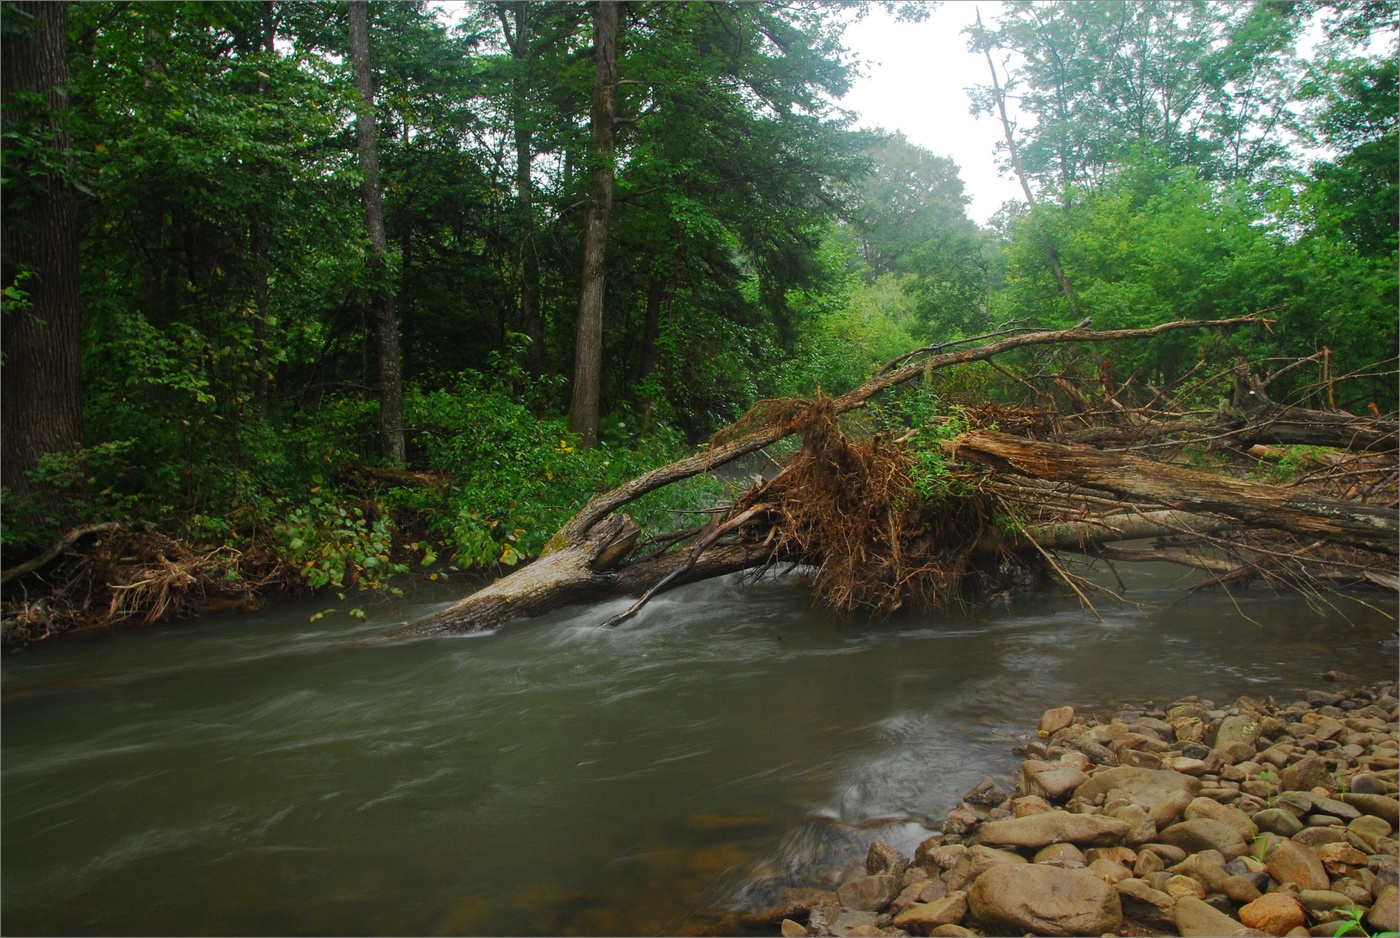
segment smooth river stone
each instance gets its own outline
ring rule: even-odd
[[[1232,935],[1243,928],[1242,923],[1221,912],[1201,899],[1193,896],[1183,896],[1177,900],[1174,910],[1175,923],[1178,933],[1185,938],[1215,938]]]
[[[1092,802],[1099,796],[1115,789],[1132,802],[1149,809],[1155,804],[1168,796],[1183,791],[1193,797],[1200,792],[1201,780],[1166,769],[1148,769],[1132,767],[1116,767],[1101,771],[1091,777],[1076,790],[1075,797]]]
[[[1116,934],[1122,926],[1121,905],[1116,890],[1086,870],[1068,870],[1040,864],[1013,865],[1004,864],[991,868],[974,882],[968,893],[969,909],[977,920],[1014,934],[1031,934],[1049,936],[1068,936]]]
[[[1246,844],[1238,829],[1224,822],[1206,818],[1197,818],[1172,825],[1159,832],[1158,841],[1181,848],[1189,854],[1211,849],[1219,851],[1227,860],[1244,854],[1247,850]]]
[[[1331,882],[1320,858],[1312,849],[1290,840],[1286,840],[1279,843],[1268,853],[1266,863],[1268,871],[1272,878],[1281,884],[1291,882],[1295,884],[1302,890],[1324,890],[1330,888]]]
[[[982,825],[977,836],[977,843],[1001,847],[1038,848],[1055,843],[1067,843],[1090,846],[1108,846],[1119,843],[1132,827],[1127,821],[1096,815],[1082,815],[1059,812],[1051,812],[988,822]]]
[[[1240,920],[1244,925],[1274,936],[1284,936],[1293,928],[1304,925],[1307,919],[1306,913],[1300,903],[1289,894],[1276,892],[1264,895],[1239,909]]]

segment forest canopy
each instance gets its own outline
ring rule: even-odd
[[[31,560],[68,532],[140,520],[218,568],[222,580],[379,589],[410,565],[481,567],[527,560],[590,496],[701,443],[763,400],[848,392],[897,355],[1005,327],[1121,329],[1257,315],[1268,327],[1206,334],[1178,330],[1106,353],[1091,346],[1018,363],[1081,388],[1171,389],[1245,361],[1279,402],[1363,415],[1397,410],[1398,5],[1390,0],[1267,2],[1009,2],[966,37],[988,65],[968,103],[1006,131],[998,157],[1025,192],[984,227],[970,219],[957,165],[893,132],[859,129],[840,101],[861,67],[842,39],[854,16],[924,16],[920,4],[664,2],[97,2],[3,4],[3,567]],[[1028,385],[1008,368],[987,366],[918,400],[946,416],[961,404],[1023,404]],[[713,478],[633,511],[640,521],[700,505]]]

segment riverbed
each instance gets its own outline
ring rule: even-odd
[[[1023,596],[968,613],[900,616],[881,624],[846,622],[814,609],[797,576],[750,585],[733,576],[660,595],[635,618],[614,629],[602,624],[626,602],[574,607],[485,636],[375,646],[361,642],[442,607],[466,591],[465,583],[421,587],[401,604],[371,606],[363,623],[322,599],[245,614],[48,644],[3,658],[1,929],[8,934],[703,934],[732,909],[761,905],[787,886],[832,886],[862,863],[868,842],[879,837],[907,852],[984,775],[1005,778],[1044,708],[1069,703],[1086,710],[1192,693],[1214,699],[1300,695],[1333,668],[1372,682],[1394,677],[1397,658],[1394,594],[1313,603],[1263,590],[1187,593],[1177,567],[1137,565],[1123,603],[1096,600],[1097,615],[1072,596]]]

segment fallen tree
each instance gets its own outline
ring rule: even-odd
[[[779,563],[805,563],[818,594],[833,607],[848,613],[887,614],[911,599],[923,605],[945,605],[969,577],[1007,568],[1008,559],[1137,538],[1206,536],[1243,527],[1285,531],[1367,554],[1395,555],[1396,506],[1381,507],[1230,479],[1084,446],[1050,443],[979,430],[935,443],[954,461],[972,461],[994,471],[961,469],[944,498],[916,498],[910,433],[899,439],[845,439],[838,420],[890,388],[942,369],[993,359],[1014,349],[1042,345],[1140,339],[1172,330],[1233,327],[1259,321],[1244,317],[1230,320],[1173,322],[1146,329],[1041,331],[1009,330],[982,337],[977,347],[932,346],[887,364],[871,381],[837,398],[765,400],[693,456],[656,469],[593,499],[560,529],[537,560],[442,611],[398,630],[400,638],[478,632],[568,604],[653,593],[662,588],[742,570],[765,570]],[[642,556],[640,533],[621,509],[648,492],[717,468],[799,433],[804,445],[775,478],[760,481],[703,528],[652,539],[675,547],[692,538],[696,545]],[[1237,562],[1212,559],[1197,551],[1163,547],[1152,558],[1187,562],[1222,574],[1241,569]],[[1349,436],[1373,452],[1394,447],[1394,431],[1373,420],[1369,432]],[[1028,427],[1050,427],[1056,421],[1030,416],[1021,421]],[[1142,428],[1154,417],[1137,414],[1121,425]],[[1247,440],[1250,423],[1229,429]]]

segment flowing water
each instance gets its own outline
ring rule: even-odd
[[[899,617],[883,624],[841,622],[814,610],[796,578],[747,585],[732,577],[664,593],[623,627],[600,626],[623,602],[573,608],[487,636],[373,646],[354,642],[442,607],[454,595],[422,591],[396,608],[377,607],[363,624],[341,613],[311,621],[324,602],[37,647],[3,659],[1,927],[6,934],[668,934],[704,932],[727,910],[773,902],[780,886],[832,885],[862,862],[867,844],[880,837],[911,853],[930,825],[988,773],[1006,782],[1042,709],[1066,703],[1095,708],[1196,693],[1224,704],[1242,693],[1292,700],[1333,667],[1373,681],[1395,676],[1395,620],[1350,599],[1319,611],[1295,596],[1182,594],[1175,569],[1142,566],[1127,596],[1143,606],[1099,604],[1102,622],[1071,598],[1027,597],[967,615]],[[1370,597],[1394,613],[1394,597]]]

